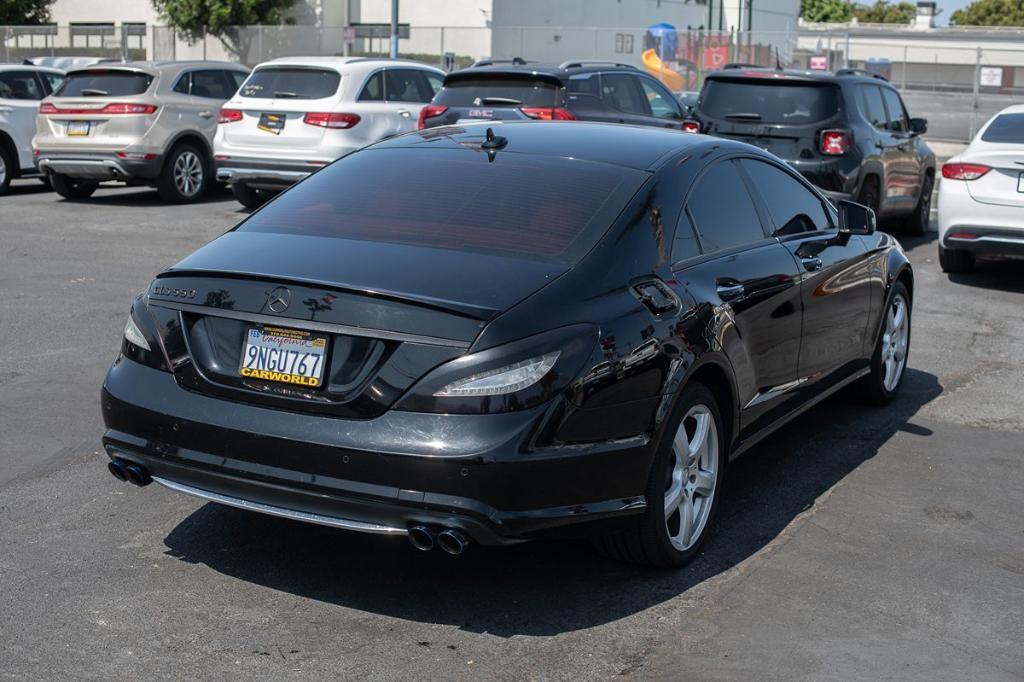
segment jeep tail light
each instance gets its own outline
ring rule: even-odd
[[[305,124],[332,129],[349,129],[357,125],[361,119],[360,115],[347,113],[323,112],[311,112],[305,114],[303,121]]]
[[[228,108],[221,108],[219,114],[218,123],[223,124],[240,121],[243,117],[243,114],[241,110]]]
[[[849,132],[844,130],[823,130],[820,135],[820,152],[824,155],[829,155],[838,156],[846,154],[850,149],[852,145],[852,140]]]
[[[527,116],[534,119],[545,120],[576,120],[576,117],[568,109],[561,107],[522,107],[521,111]]]
[[[991,170],[991,167],[982,164],[960,163],[947,163],[942,166],[942,176],[946,179],[968,181],[975,180],[983,176]]]
[[[448,110],[448,106],[428,105],[422,108],[419,115],[418,124],[418,129],[424,129],[426,126],[426,119],[442,115]]]
[[[689,133],[700,133],[701,130],[699,122],[694,120],[685,120],[682,124],[682,131]]]

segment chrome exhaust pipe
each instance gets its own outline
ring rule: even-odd
[[[435,546],[435,532],[427,526],[418,525],[408,529],[408,538],[413,547],[421,551],[431,551]]]
[[[123,469],[128,481],[133,484],[140,487],[148,485],[152,482],[152,478],[146,468],[138,464],[129,462],[123,465]]]
[[[121,461],[119,460],[112,460],[106,465],[111,474],[120,481],[124,482],[128,480],[128,478]]]
[[[446,529],[437,535],[437,544],[442,550],[451,555],[460,555],[465,551],[468,546],[469,542],[468,538],[460,531],[455,529]]]

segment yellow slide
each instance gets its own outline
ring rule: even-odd
[[[645,68],[653,75],[658,78],[672,91],[681,91],[685,89],[685,81],[683,76],[677,72],[667,68],[654,49],[648,49],[642,53],[642,62]]]

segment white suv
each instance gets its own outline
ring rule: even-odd
[[[223,105],[213,147],[217,178],[230,184],[236,198],[247,207],[259,206],[273,192],[281,190],[337,158],[384,138],[417,129],[419,112],[441,87],[445,73],[441,70],[413,61],[333,57],[281,58],[258,65],[233,98]]]
[[[38,175],[34,162],[31,142],[36,130],[36,119],[40,101],[53,92],[63,79],[63,72],[57,69],[23,65],[0,65],[0,195],[4,194],[12,179],[28,175]]]

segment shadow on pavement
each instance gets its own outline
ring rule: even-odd
[[[161,199],[156,189],[144,186],[106,185],[101,184],[93,195],[83,200],[68,200],[54,194],[55,199],[63,202],[87,205],[94,204],[109,206],[133,206],[175,207]],[[218,185],[208,189],[202,197],[193,204],[206,204],[230,201],[234,201],[234,197],[229,190]],[[122,190],[112,194],[110,190]]]
[[[37,194],[53,192],[49,185],[44,183],[39,178],[27,178],[29,179],[14,180],[11,182],[4,196],[32,195]],[[55,193],[54,198],[59,198]]]
[[[699,558],[678,571],[655,571],[602,559],[583,541],[539,542],[504,548],[471,547],[462,557],[417,552],[403,539],[358,535],[207,503],[185,519],[165,538],[168,554],[187,562],[204,564],[221,573],[259,585],[335,605],[412,621],[453,625],[467,631],[510,637],[514,635],[543,636],[588,628],[621,619],[665,601],[751,557],[782,532],[796,516],[814,505],[816,499],[877,452],[890,437],[901,430],[928,437],[930,429],[908,423],[921,407],[943,392],[935,375],[908,369],[900,399],[885,408],[867,408],[834,398],[814,408],[730,466],[718,526]]]
[[[1024,260],[992,260],[978,259],[972,272],[968,274],[947,274],[949,280],[956,284],[986,289],[997,290],[1019,293],[1024,293]]]

